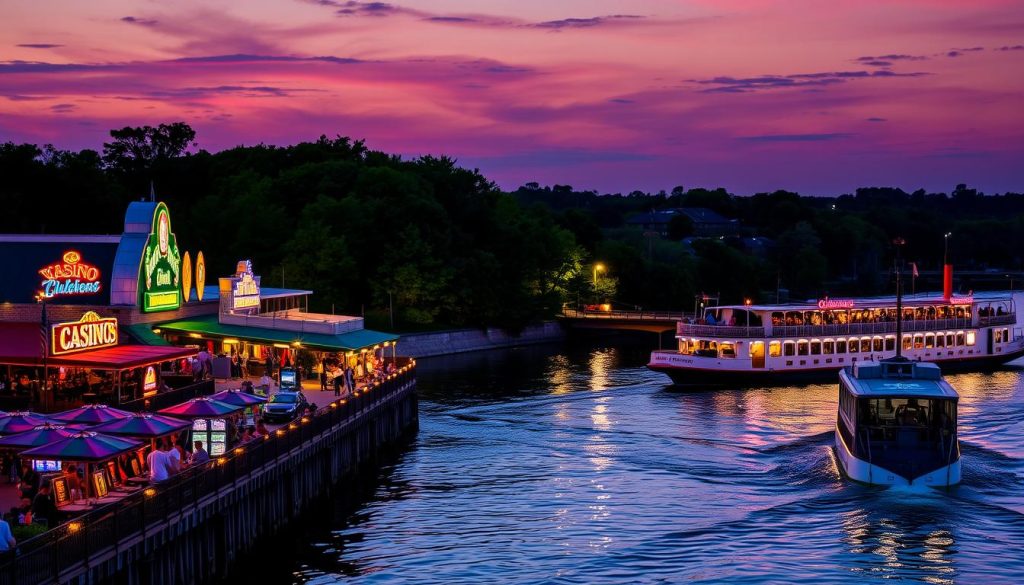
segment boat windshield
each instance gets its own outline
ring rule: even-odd
[[[859,452],[872,463],[897,471],[905,477],[911,477],[946,464],[960,454],[956,449],[956,402],[950,399],[922,398],[871,397],[858,399],[857,425],[858,429],[857,443]]]

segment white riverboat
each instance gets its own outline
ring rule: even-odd
[[[945,370],[986,369],[1024,356],[1024,335],[1015,309],[1024,292],[979,292],[968,296],[921,294],[902,297],[902,335],[897,340],[897,300],[895,296],[853,299],[821,299],[816,302],[770,305],[725,305],[706,308],[700,318],[677,322],[677,349],[653,351],[648,368],[669,375],[675,384],[767,383],[831,378],[843,367],[876,362],[896,355],[899,342],[904,357],[914,361],[936,362]]]
[[[887,485],[949,487],[961,481],[961,462],[957,431],[957,416],[958,394],[942,377],[939,367],[932,363],[911,361],[897,356],[875,363],[861,362],[840,371],[839,396],[835,435],[835,446],[838,464],[846,476],[856,481],[874,485]]]

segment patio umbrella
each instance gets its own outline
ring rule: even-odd
[[[47,417],[27,411],[20,411],[18,412],[10,412],[0,418],[0,435],[9,435],[32,430],[48,422]]]
[[[245,393],[238,389],[229,389],[214,394],[210,396],[211,399],[230,404],[246,407],[267,402],[267,398],[251,394]]]
[[[60,425],[55,425],[48,422],[36,427],[32,430],[21,432],[0,438],[0,447],[17,447],[28,448],[42,446],[73,435],[75,433]]]
[[[223,402],[206,397],[198,397],[177,405],[162,409],[158,412],[162,414],[174,416],[182,418],[210,418],[223,417],[227,415],[243,409],[243,406]]]
[[[86,467],[85,480],[86,497],[92,491],[91,486],[90,464],[106,461],[114,458],[121,454],[141,447],[143,443],[139,441],[101,434],[89,431],[80,431],[70,436],[42,446],[27,450],[22,452],[21,457],[30,459],[70,461],[84,462]]]
[[[131,412],[118,409],[102,404],[90,404],[49,416],[49,418],[53,420],[72,423],[99,424],[132,416]]]
[[[110,435],[116,435],[151,438],[159,437],[179,431],[191,426],[189,421],[158,414],[141,412],[143,413],[135,413],[130,417],[103,423],[89,430]]]

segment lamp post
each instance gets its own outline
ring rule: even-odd
[[[40,401],[46,400],[48,383],[48,362],[49,344],[48,319],[46,309],[46,298],[42,292],[36,294],[36,300],[41,306],[41,317],[40,332],[41,340],[42,362],[43,370],[42,375],[40,395]]]
[[[601,263],[595,263],[593,269],[593,277],[595,290],[598,284],[598,272],[605,272],[605,266]]]
[[[746,320],[746,327],[750,328],[749,327],[750,307],[752,303],[752,299],[746,298],[744,300]]]
[[[896,289],[896,309],[897,313],[896,328],[896,359],[902,358],[902,292],[901,265],[902,259],[901,254],[902,248],[905,244],[905,240],[901,237],[897,237],[892,241],[895,249],[895,267]]]

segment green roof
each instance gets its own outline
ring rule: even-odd
[[[125,327],[131,336],[141,343],[153,346],[170,346],[171,344],[165,339],[159,335],[153,332],[151,324],[134,324]]]
[[[297,342],[307,349],[330,351],[356,351],[389,341],[396,341],[399,335],[364,329],[335,335],[291,331],[220,323],[217,315],[206,315],[193,318],[163,323],[151,326],[170,331],[233,338],[257,342],[286,344],[291,345]]]

